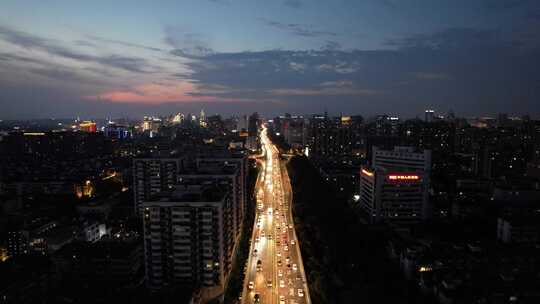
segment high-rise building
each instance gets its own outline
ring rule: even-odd
[[[178,182],[183,185],[213,185],[220,187],[229,191],[232,199],[233,217],[233,228],[235,237],[239,237],[240,235],[243,219],[243,210],[246,203],[244,195],[242,167],[234,163],[226,164],[218,162],[214,164],[205,163],[200,166],[194,171],[187,172],[183,173],[178,176]]]
[[[172,123],[175,124],[180,124],[184,121],[185,117],[183,113],[177,113],[172,119]]]
[[[285,141],[288,144],[292,147],[298,149],[303,149],[306,144],[307,131],[304,119],[302,116],[290,116],[289,118],[283,121],[282,126],[282,130]]]
[[[394,136],[398,135],[400,118],[396,116],[378,115],[375,119],[375,134],[373,135],[380,136]]]
[[[79,124],[79,126],[80,130],[84,132],[93,133],[94,133],[97,131],[97,127],[95,122],[91,121],[84,121]]]
[[[500,127],[504,127],[508,126],[510,120],[507,113],[499,113],[497,119],[497,126]]]
[[[425,122],[429,123],[433,122],[434,118],[434,110],[428,109],[426,110],[425,111]]]
[[[207,127],[207,122],[206,115],[203,109],[201,109],[199,119],[199,125],[200,127],[205,128]]]
[[[334,158],[342,158],[355,157],[358,153],[359,148],[363,145],[361,138],[362,116],[343,116],[330,119],[325,115],[315,115],[309,121],[308,133],[306,142],[309,149],[309,153],[310,157],[327,159]]]
[[[162,119],[157,117],[152,117],[144,116],[143,121],[142,128],[143,132],[148,132],[150,136],[150,137],[154,137],[155,134],[157,134],[162,124]]]
[[[258,136],[259,120],[259,116],[257,112],[256,112],[249,116],[248,123],[248,135],[251,136]]]
[[[417,153],[411,147],[397,147],[392,150],[380,150],[374,146],[371,166],[362,166],[360,174],[360,206],[368,216],[371,222],[385,221],[399,226],[417,223],[429,217],[428,194],[431,166],[431,153],[428,149]]]
[[[140,158],[133,160],[133,164],[134,172],[133,171],[134,206],[136,214],[140,214],[140,210],[142,202],[148,200],[153,196],[163,191],[171,189],[177,182],[177,177],[179,172],[183,167],[183,159],[177,158]]]
[[[212,115],[207,117],[207,125],[209,129],[213,132],[220,134],[223,133],[226,129],[225,124],[220,115]]]
[[[19,230],[15,231],[8,231],[8,246],[7,248],[9,256],[14,257],[26,254],[28,253],[29,232],[25,230]]]
[[[148,287],[158,289],[185,286],[196,286],[211,294],[218,294],[222,293],[231,270],[235,241],[233,226],[233,202],[230,192],[221,187],[209,186],[178,185],[170,191],[161,193],[152,200],[143,202],[144,218],[144,230],[146,281]]]
[[[247,115],[243,115],[239,117],[237,121],[236,129],[238,132],[242,132],[243,131],[247,132],[248,128],[248,117]]]
[[[382,150],[377,147],[373,147],[372,164],[373,168],[379,168],[379,167],[404,171],[424,171],[429,173],[431,170],[431,151],[427,150],[417,152],[411,147],[396,146],[393,150]]]
[[[121,140],[126,139],[131,137],[131,133],[127,126],[118,125],[113,123],[109,123],[108,125],[103,128],[105,137],[115,139]]]
[[[213,172],[215,174],[219,172],[223,166],[229,166],[234,165],[239,169],[236,173],[240,176],[237,178],[238,186],[237,188],[239,192],[238,196],[240,203],[239,209],[234,212],[239,212],[238,219],[242,219],[247,207],[247,193],[246,189],[247,185],[247,177],[249,169],[248,166],[248,160],[246,156],[242,154],[238,154],[236,155],[231,155],[220,157],[214,157],[216,156],[209,157],[201,156],[196,161],[198,170],[209,172]]]

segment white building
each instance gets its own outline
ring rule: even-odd
[[[392,151],[380,150],[374,146],[373,153],[372,166],[361,167],[360,176],[360,206],[368,216],[371,222],[385,221],[399,226],[418,223],[429,216],[428,196],[431,162],[431,151],[416,152],[410,147],[397,147]]]

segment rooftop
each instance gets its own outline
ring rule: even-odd
[[[218,202],[222,201],[225,196],[227,192],[224,188],[213,185],[195,184],[189,185],[188,183],[183,185],[175,185],[175,187],[169,191],[162,192],[157,195],[148,203],[157,202],[202,202],[200,203],[209,202]]]

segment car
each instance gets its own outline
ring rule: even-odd
[[[286,257],[286,263],[290,263],[290,257]]]
[[[277,263],[278,267],[281,267],[282,265],[282,261],[280,260],[279,259]]]
[[[304,297],[304,293],[302,289],[298,289],[298,296],[300,297]]]
[[[293,271],[297,271],[298,267],[297,269],[297,264],[292,264],[292,267]]]
[[[290,241],[291,245],[295,245],[296,242],[293,240]]]
[[[282,304],[286,304],[286,300],[285,296],[281,295],[279,297],[279,303]]]
[[[254,257],[257,256],[258,250],[256,249],[253,250],[253,255]]]
[[[270,287],[271,289],[272,285],[272,280],[267,280],[267,287]]]
[[[280,280],[280,286],[279,284],[280,288],[284,288],[285,287],[285,283],[284,280]]]
[[[260,241],[260,237],[258,235],[255,240],[255,242],[259,242]]]
[[[288,247],[286,244],[284,247],[285,252],[286,251],[288,251]]]
[[[283,272],[280,268],[278,271],[278,276],[281,277],[283,276]]]
[[[253,281],[249,281],[248,286],[248,287],[250,290],[254,289],[254,282]]]
[[[255,294],[254,297],[254,302],[252,303],[260,303],[260,296],[259,294]]]

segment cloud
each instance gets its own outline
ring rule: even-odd
[[[118,55],[101,55],[103,56],[85,54],[62,46],[60,42],[43,38],[20,31],[14,30],[8,27],[0,26],[0,39],[20,47],[31,50],[39,50],[51,55],[81,62],[86,62],[95,63],[132,72],[143,73],[150,71],[152,68],[145,59],[141,58]]]
[[[291,8],[298,9],[302,7],[304,5],[302,1],[298,0],[285,0],[283,3],[284,5],[289,7]]]
[[[193,85],[188,82],[177,82],[173,83],[152,83],[139,85],[128,90],[114,90],[92,96],[86,96],[86,99],[93,100],[104,100],[113,102],[134,103],[153,103],[176,102],[181,102],[192,101],[192,98],[186,95],[186,93],[194,89]]]
[[[47,40],[39,37],[22,32],[14,30],[10,28],[0,25],[0,36],[4,40],[9,42],[13,44],[28,48],[31,48],[37,46],[43,46],[48,44]]]
[[[505,40],[503,35],[500,31],[494,30],[482,30],[470,28],[451,28],[443,31],[427,34],[422,34],[412,35],[404,38],[391,40],[387,41],[387,45],[400,48],[421,48],[447,51],[456,50],[496,47],[511,47],[513,42]]]
[[[336,81],[327,81],[320,84],[323,87],[351,87],[353,86],[353,82],[350,80],[340,80]]]
[[[338,34],[334,32],[317,30],[313,30],[310,25],[307,25],[295,23],[284,23],[276,21],[269,20],[264,18],[260,20],[262,20],[264,24],[271,27],[288,32],[289,33],[297,36],[308,37],[317,37],[334,36],[338,36]]]
[[[89,47],[93,48],[97,48],[100,47],[96,44],[92,42],[84,40],[76,40],[72,42],[78,46]]]
[[[101,43],[115,44],[128,47],[146,50],[159,52],[163,51],[162,49],[155,47],[148,46],[140,44],[128,42],[120,40],[110,39],[93,35],[87,35],[88,39],[89,39],[93,41],[103,42]],[[83,43],[87,42],[90,46],[91,45],[93,44],[85,41],[80,41]]]
[[[359,69],[355,63],[341,61],[337,61],[337,62],[333,64],[327,63],[321,64],[315,67],[318,71],[329,72],[333,72],[341,74],[350,74],[355,72]]]
[[[413,73],[413,75],[416,79],[423,80],[449,80],[453,78],[449,75],[444,73],[421,72],[415,72],[417,73]]]
[[[306,69],[306,65],[304,64],[299,63],[295,62],[290,62],[289,65],[290,69],[300,73],[304,71]]]
[[[118,103],[135,103],[152,104],[175,103],[206,102],[241,102],[245,100],[237,98],[222,98],[214,96],[206,96],[197,92],[197,88],[190,82],[185,81],[183,82],[158,82],[139,85],[128,90],[115,90],[96,95],[88,96],[84,97],[89,100],[108,101]]]
[[[175,56],[192,59],[195,59],[207,56],[215,53],[206,40],[205,36],[199,33],[189,32],[182,28],[170,26],[166,26],[164,30],[165,33],[164,42],[174,48],[169,53]]]
[[[69,82],[73,81],[89,83],[91,80],[90,78],[81,76],[79,73],[73,71],[61,68],[34,68],[29,70],[31,73],[43,76],[49,78],[65,82],[67,81]],[[95,83],[103,83],[99,82],[93,81]]]
[[[365,111],[390,111],[405,113],[417,113],[421,111],[426,100],[439,109],[447,110],[450,101],[454,110],[475,113],[506,108],[510,100],[521,105],[519,109],[528,109],[539,97],[540,71],[533,67],[540,65],[540,51],[532,49],[525,52],[514,41],[515,37],[503,35],[495,31],[454,28],[427,34],[408,36],[394,42],[393,49],[368,51],[356,50],[328,49],[297,51],[291,50],[273,50],[254,52],[212,53],[198,57],[187,64],[195,86],[214,85],[221,89],[215,91],[200,89],[200,93],[230,98],[250,98],[258,100],[277,98],[287,102],[290,110],[295,103],[299,108],[312,109],[315,105],[328,104],[337,105],[338,99],[344,109],[361,109]]]
[[[31,63],[38,64],[42,64],[46,63],[42,60],[26,56],[19,55],[10,53],[0,53],[0,61],[7,61],[12,62],[16,61],[22,63],[27,63],[25,64]]]
[[[206,48],[210,49],[210,47],[205,36],[202,34],[190,31],[184,28],[175,26],[169,26],[164,27],[164,43],[176,49],[181,49],[188,48],[186,49],[195,48]]]
[[[321,88],[307,89],[303,88],[289,89],[275,89],[270,91],[271,95],[282,96],[338,96],[342,95],[357,96],[371,96],[377,94],[376,90],[362,89],[340,88],[332,88],[324,87],[326,88]]]
[[[9,47],[0,51],[0,64],[9,68],[14,73],[0,73],[0,116],[15,112],[17,105],[7,104],[6,100],[26,100],[29,104],[19,108],[22,112],[47,104],[50,109],[59,104],[74,111],[78,108],[91,112],[101,108],[104,114],[110,109],[138,109],[139,113],[156,113],[157,109],[164,111],[184,105],[194,110],[203,102],[225,112],[245,111],[256,103],[260,111],[317,112],[331,105],[331,110],[369,115],[384,112],[413,116],[422,111],[427,101],[438,110],[444,111],[451,107],[459,114],[494,112],[527,111],[535,109],[539,97],[540,69],[540,49],[531,47],[523,49],[523,45],[534,45],[537,29],[531,27],[529,36],[521,36],[522,32],[464,28],[452,28],[437,32],[412,35],[389,41],[391,48],[384,50],[344,50],[330,37],[325,47],[315,50],[280,50],[225,52],[216,52],[210,47],[206,36],[172,27],[164,38],[173,51],[160,53],[159,60],[166,60],[166,64],[158,65],[147,52],[139,52],[148,57],[131,57],[120,54],[98,54],[82,52],[74,45],[73,49],[60,42],[0,27],[0,43]],[[100,72],[111,73],[102,77],[108,84],[84,88],[83,84],[99,78],[94,76]],[[64,83],[53,88],[34,82],[44,77],[59,80],[46,83]],[[37,76],[30,79],[27,74],[17,75],[21,69]],[[102,42],[84,39],[99,46]],[[135,70],[136,75],[121,72]]]
[[[341,44],[335,41],[332,41],[328,40],[321,48],[321,50],[331,51],[335,51],[338,50],[342,48]]]
[[[92,67],[86,67],[79,69],[73,69],[63,65],[38,57],[30,57],[25,55],[21,55],[8,53],[0,53],[0,62],[5,62],[11,64],[11,68],[16,68],[17,73],[26,72],[35,75],[59,81],[65,84],[67,82],[78,82],[84,85],[89,84],[95,85],[98,84],[106,84],[106,80],[99,80],[96,76],[114,77],[114,75],[108,71],[103,69],[99,69]]]
[[[335,96],[372,96],[376,94],[376,89],[355,86],[353,80],[343,79],[341,75],[357,73],[358,69],[357,55],[352,52],[339,51],[335,52],[327,51],[295,51],[273,50],[271,51],[228,53],[213,53],[195,58],[186,64],[192,72],[189,77],[194,80],[194,84],[201,95],[231,98],[250,98],[258,100],[270,100],[276,97],[295,97],[310,96],[314,97]]]
[[[194,59],[203,58],[210,55],[216,53],[210,48],[209,48],[201,46],[195,46],[191,48],[175,49],[174,49],[169,52],[173,55],[186,58]]]

